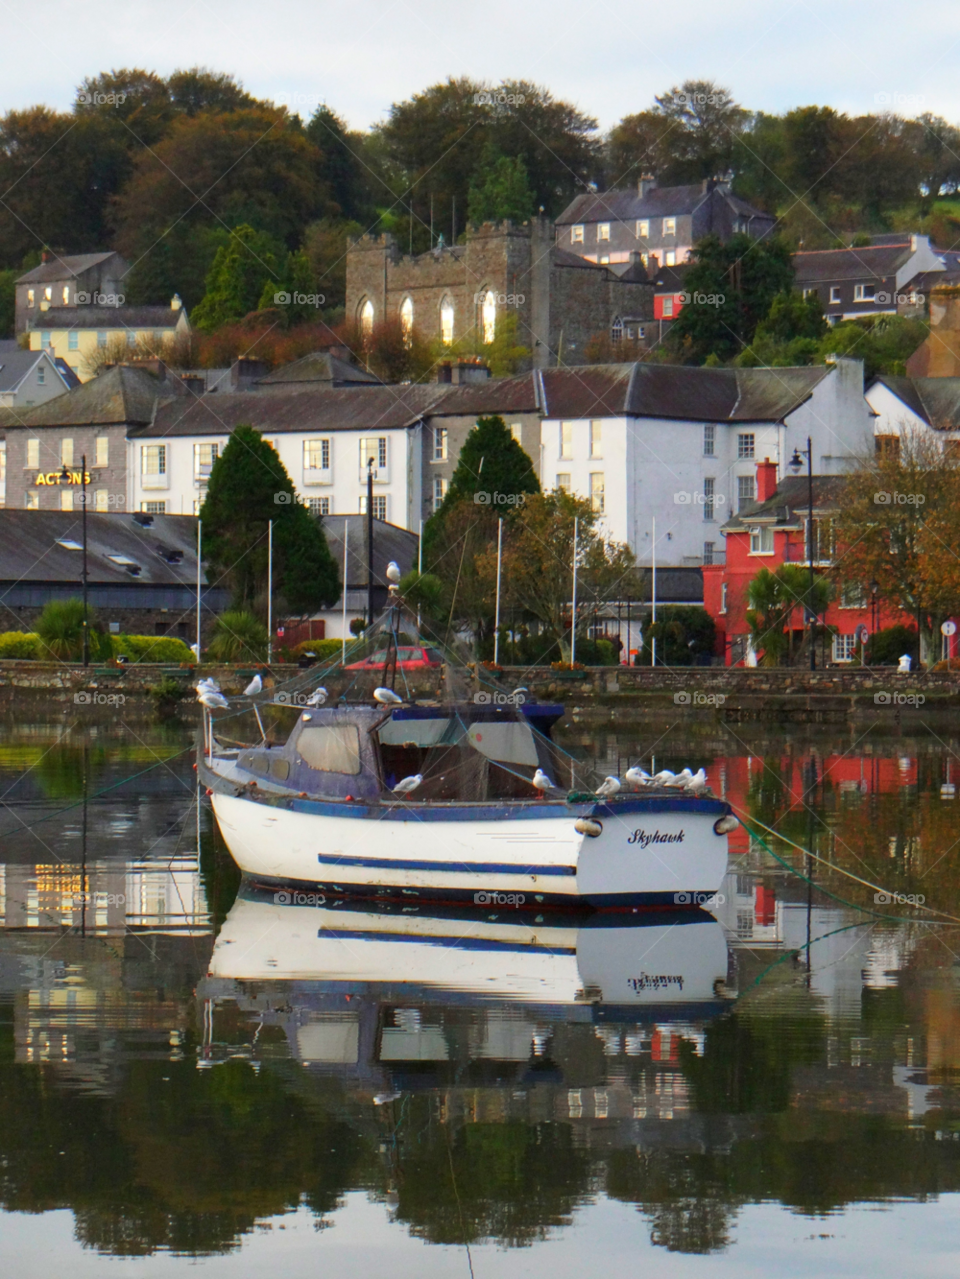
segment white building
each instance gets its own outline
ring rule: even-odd
[[[882,375],[873,379],[866,392],[865,399],[874,415],[874,432],[878,450],[888,447],[887,441],[891,441],[905,432],[937,432],[951,456],[960,456],[960,377],[938,377],[916,378]]]
[[[629,543],[641,564],[651,562],[655,520],[657,564],[680,566],[714,562],[722,553],[721,527],[742,502],[756,499],[756,461],[768,458],[784,470],[796,449],[805,450],[810,437],[814,474],[838,474],[872,446],[872,416],[863,394],[863,365],[858,361],[840,359],[826,366],[790,369],[713,369],[647,364],[628,364],[543,372],[543,409],[539,466],[543,488],[563,487],[591,501],[602,514],[609,537]]]

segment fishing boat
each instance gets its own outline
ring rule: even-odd
[[[564,707],[539,704],[520,689],[509,695],[484,689],[478,667],[465,673],[445,662],[440,695],[418,696],[405,682],[398,693],[396,661],[373,674],[339,665],[300,673],[287,686],[250,697],[261,739],[249,745],[225,740],[224,722],[236,708],[226,697],[213,702],[228,715],[207,719],[198,767],[227,847],[249,882],[286,894],[503,906],[507,909],[685,907],[708,900],[717,892],[727,866],[727,834],[737,825],[728,805],[701,786],[695,792],[643,778],[639,784],[599,778],[590,765],[569,757],[552,739],[551,729]],[[262,710],[295,713],[280,742],[264,728]],[[387,623],[388,652],[403,643],[402,604],[397,602]],[[334,676],[341,682],[335,705],[325,686]]]

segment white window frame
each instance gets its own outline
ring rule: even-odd
[[[94,465],[97,467],[107,467],[109,464],[109,437],[99,436],[95,440],[95,460]]]
[[[737,435],[737,457],[739,461],[748,460],[754,460],[756,453],[756,436],[754,432],[744,432]]]
[[[723,581],[721,584],[721,598],[719,611],[722,615],[727,613],[727,582]]]
[[[169,463],[168,444],[141,444],[141,486],[145,489],[162,489],[169,488],[168,464]]]
[[[667,249],[665,252],[665,265],[671,267],[676,265],[676,251],[673,249]]]
[[[556,473],[555,489],[567,492],[571,492],[571,473]]]
[[[312,515],[322,517],[332,514],[331,498],[328,496],[311,496],[307,500],[309,510]]]
[[[435,462],[442,462],[448,460],[449,438],[448,428],[444,427],[435,427],[433,441],[433,456],[432,460]]]
[[[389,494],[373,494],[374,519],[379,519],[383,522],[389,522]],[[366,493],[362,493],[360,499],[360,513],[366,515]],[[384,514],[378,514],[381,510]]]
[[[666,217],[662,219],[662,236],[676,236],[676,217]]]
[[[36,381],[38,386],[46,385],[46,380],[45,376],[46,372],[46,366],[41,362],[37,367],[36,374],[37,372]]]
[[[636,224],[636,238],[641,239],[649,239],[650,233],[650,225],[648,219],[639,219]]]
[[[370,457],[374,459],[373,478],[375,483],[389,483],[389,440],[387,436],[369,436],[359,439],[360,479],[365,484],[367,477],[367,462]]]
[[[206,441],[195,442],[193,447],[194,479],[196,484],[207,484],[214,464],[220,455],[221,446],[220,442]],[[209,457],[208,461],[200,460],[205,456]]]
[[[584,225],[573,225],[571,228],[571,243],[578,244],[584,244]]]
[[[590,459],[603,459],[602,444],[602,421],[595,419],[590,421],[589,430],[589,442],[590,450],[589,455]]]
[[[433,482],[433,510],[438,511],[446,495],[450,483],[446,477],[436,476]]]
[[[703,481],[703,521],[713,523],[715,520],[715,502],[716,498],[715,485],[715,477],[705,477]]]
[[[605,482],[604,473],[590,472],[589,477],[589,497],[592,510],[601,515],[605,513]]]
[[[68,332],[68,351],[79,351],[79,331],[75,329],[70,329]]]
[[[830,299],[829,297],[830,304],[841,304],[841,290],[840,286],[831,286],[830,291]]]
[[[663,298],[662,313],[664,319],[672,319],[674,315],[674,298],[672,294]]]
[[[303,440],[303,485],[328,484],[332,483],[332,441],[331,437],[321,436]],[[315,464],[319,460],[320,465]]]
[[[40,438],[28,438],[26,442],[26,469],[39,470],[40,466]]]
[[[568,421],[559,422],[559,450],[558,455],[560,459],[568,460],[573,458],[573,421]]]
[[[853,634],[837,634],[833,636],[832,648],[833,662],[838,663],[848,663],[852,661],[856,653],[857,643],[857,635]]]
[[[65,466],[69,468],[74,467],[74,457],[75,451],[73,438],[69,437],[62,437],[60,441],[60,456],[59,458],[61,467]]]
[[[705,424],[703,428],[703,457],[716,457],[716,424]]]
[[[610,223],[597,223],[597,235],[596,237],[598,242],[610,242]]]
[[[716,543],[712,541],[704,541],[703,546],[702,561],[704,566],[711,566],[715,563],[716,547]]]
[[[854,302],[874,301],[876,293],[876,285],[855,284],[854,289]]]
[[[764,525],[750,529],[750,556],[765,556],[774,554],[774,531],[771,525]]]
[[[755,475],[737,475],[737,489],[738,513],[743,502],[756,502],[756,479]],[[746,492],[747,488],[751,491]]]

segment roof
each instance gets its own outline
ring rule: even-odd
[[[710,195],[723,199],[738,213],[751,217],[757,217],[773,222],[772,217],[734,195],[723,186],[714,186],[709,192],[705,192],[702,183],[670,187],[651,187],[642,197],[637,188],[584,194],[575,198],[556,220],[556,225],[580,224],[608,221],[632,221],[636,219],[690,214]]]
[[[43,263],[21,275],[16,280],[16,284],[42,283],[50,281],[57,281],[80,274],[116,255],[113,250],[104,252],[66,256],[54,256],[50,261]]]
[[[809,285],[817,282],[850,279],[884,279],[895,275],[897,271],[915,252],[909,242],[892,245],[888,244],[829,250],[801,251],[793,255],[796,283]]]
[[[773,496],[765,502],[743,502],[738,513],[730,518],[721,528],[724,533],[744,530],[753,522],[760,520],[773,520],[777,524],[794,525],[805,516],[809,508],[809,484],[807,475],[791,476],[782,477]],[[834,510],[838,508],[846,476],[813,476],[813,505],[815,511]]]
[[[658,605],[677,604],[703,604],[703,575],[700,567],[657,567],[656,595]],[[637,571],[639,579],[639,602],[647,604],[652,603],[652,569],[640,567]]]
[[[535,372],[507,378],[492,378],[485,381],[445,387],[445,394],[432,409],[431,416],[474,416],[528,412],[536,412],[539,403]]]
[[[685,278],[694,263],[689,262],[672,266],[663,267],[658,270],[652,280],[655,291],[670,294],[678,293],[683,291]]]
[[[382,385],[381,380],[365,369],[341,359],[329,352],[317,351],[281,366],[258,380],[258,387],[282,386],[301,383],[309,384],[326,383],[360,383]]]
[[[70,385],[64,377],[57,363],[47,351],[38,351],[22,350],[18,348],[11,352],[0,351],[0,392],[14,392],[24,379],[42,359],[48,363],[53,363],[65,385]]]
[[[92,584],[152,584],[196,586],[196,519],[192,516],[157,515],[146,528],[129,514],[103,514],[87,510],[88,581]],[[0,509],[0,581],[20,583],[76,582],[79,594],[81,575],[81,551],[62,546],[58,538],[82,545],[82,513],[53,510],[30,511],[12,507]],[[108,558],[112,555],[128,560],[141,571],[134,576],[126,566]]]
[[[912,378],[901,376],[880,375],[873,379],[871,386],[878,384],[886,386],[903,404],[909,408],[929,426],[936,430],[960,430],[960,377],[934,377]]]
[[[555,247],[553,250],[552,259],[554,265],[571,268],[608,272],[608,265],[594,262],[582,256],[562,248]]]
[[[184,309],[160,305],[130,306],[95,306],[83,305],[74,307],[52,307],[35,315],[27,327],[32,330],[75,329],[153,329],[174,328],[185,314]]]
[[[347,527],[347,589],[367,585],[366,533],[368,520],[364,513],[322,516],[322,526],[332,555],[342,577],[344,532]],[[373,522],[374,556],[374,581],[386,585],[385,571],[390,561],[396,561],[403,576],[417,565],[419,539],[417,534],[375,518]]]
[[[373,430],[402,429],[416,424],[445,396],[447,389],[436,384],[318,389],[314,386],[289,390],[278,389],[266,394],[239,392],[209,394],[199,397],[180,396],[159,403],[154,421],[137,436],[157,437],[229,434],[237,425],[244,424],[266,434],[304,431]]]
[[[162,385],[155,376],[135,367],[119,365],[77,387],[42,404],[30,408],[0,410],[0,426],[4,428],[123,424],[133,426],[146,424],[152,420],[158,396],[162,394]]]

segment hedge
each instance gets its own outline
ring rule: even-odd
[[[128,635],[109,635],[114,656],[124,655],[132,662],[173,663],[194,662],[193,653],[183,641],[177,638]],[[46,656],[36,634],[13,631],[0,634],[0,659],[24,659],[43,660]]]

